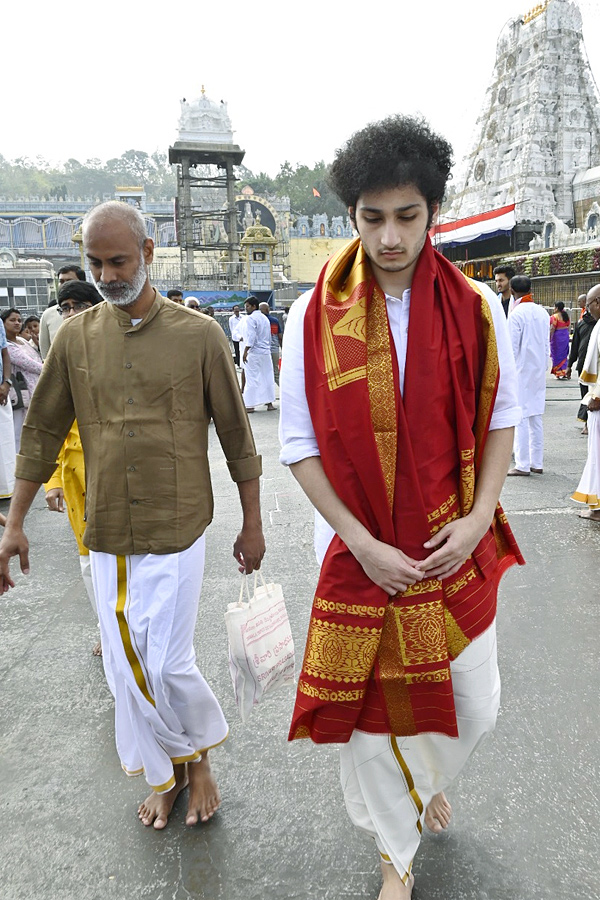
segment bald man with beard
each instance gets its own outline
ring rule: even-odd
[[[233,480],[238,484],[244,522],[232,549],[240,569],[249,573],[259,568],[264,551],[259,499],[260,466],[225,334],[214,320],[165,299],[152,287],[148,275],[154,247],[139,211],[114,200],[92,209],[83,222],[84,249],[95,285],[105,301],[64,323],[53,344],[25,422],[14,496],[0,550],[0,593],[14,586],[9,570],[9,558],[19,554],[22,572],[29,572],[28,543],[23,530],[24,519],[41,483],[51,477],[59,451],[76,416],[86,464],[86,529],[82,540],[88,548],[100,622],[105,672],[115,699],[116,745],[123,769],[130,775],[144,774],[153,791],[138,809],[144,825],[164,828],[176,797],[189,784],[186,825],[209,820],[220,804],[219,792],[208,761],[208,750],[225,740],[229,731],[218,701],[196,666],[193,639],[204,567],[204,531],[212,519],[213,503],[207,452],[209,419],[212,415]]]

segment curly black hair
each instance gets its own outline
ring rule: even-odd
[[[330,169],[329,181],[332,188],[346,206],[353,209],[362,193],[414,184],[426,200],[430,214],[435,204],[443,200],[446,185],[453,162],[452,146],[442,137],[434,133],[423,118],[397,115],[369,125],[352,135],[344,147],[336,152],[336,157]]]

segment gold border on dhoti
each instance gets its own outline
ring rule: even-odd
[[[120,634],[126,656],[134,675],[137,686],[145,698],[153,707],[156,703],[150,694],[140,661],[134,649],[126,616],[126,609],[128,598],[127,567],[127,560],[125,556],[117,556],[117,593],[116,614]]]

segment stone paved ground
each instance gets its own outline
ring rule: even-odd
[[[0,774],[0,900],[301,900],[375,900],[379,887],[374,848],[348,825],[339,790],[336,748],[285,741],[293,696],[287,689],[272,696],[245,727],[236,714],[227,666],[224,608],[239,590],[230,548],[240,522],[236,494],[215,439],[211,444],[216,505],[215,520],[208,533],[208,561],[196,639],[200,666],[221,700],[231,726],[230,740],[212,755],[224,796],[222,809],[210,824],[190,830],[183,825],[184,806],[179,803],[164,834],[140,826],[134,811],[146,792],[142,779],[127,779],[120,769],[113,745],[112,703],[99,662],[89,653],[96,634],[78,571],[76,549],[66,519],[46,511],[40,494],[27,523],[32,550],[32,574],[1,602],[0,659]],[[504,700],[497,730],[450,792],[456,815],[447,835],[425,837],[415,865],[417,900],[599,900],[600,880],[597,858],[599,745],[598,660],[600,526],[580,520],[568,498],[577,483],[585,459],[585,441],[575,427],[578,385],[551,382],[547,396],[545,475],[507,481],[502,498],[529,565],[510,571],[502,583],[498,624]],[[264,573],[282,583],[297,646],[301,654],[317,570],[312,551],[312,511],[289,473],[278,465],[277,414],[258,411],[251,420],[264,459],[263,506],[268,549]]]

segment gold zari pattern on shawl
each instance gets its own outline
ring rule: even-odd
[[[463,632],[450,611],[445,606],[444,611],[446,632],[449,652],[451,659],[456,659],[465,648],[469,645],[470,641]]]
[[[338,701],[347,702],[355,702],[362,699],[365,693],[365,689],[357,689],[349,691],[339,690],[333,690],[326,688],[316,687],[307,683],[304,679],[300,679],[297,689],[308,696],[316,697],[327,702],[334,702]],[[296,734],[297,737],[309,737],[308,728],[305,734]]]
[[[316,596],[313,602],[313,607],[324,611],[341,615],[349,615],[373,618],[380,618],[384,616],[385,612],[385,606],[375,610],[370,606],[353,603],[348,604],[326,600],[320,597]]]
[[[367,322],[367,373],[371,416],[380,464],[384,478],[389,506],[393,508],[396,477],[397,439],[396,408],[392,400],[395,393],[390,341],[385,296],[378,286],[374,287]]]
[[[497,341],[491,311],[487,299],[480,286],[477,282],[467,278],[467,282],[482,297],[481,312],[483,335],[486,346],[486,351],[483,374],[481,384],[478,411],[475,427],[475,443],[480,452],[483,445],[494,400],[499,363],[498,356]],[[463,516],[471,510],[463,508]],[[473,487],[474,485],[474,471],[473,473]]]
[[[366,341],[367,299],[366,286],[370,277],[368,263],[361,251],[360,259],[348,274],[344,271],[345,255],[341,253],[337,261],[333,261],[329,278],[334,285],[340,279],[344,284],[344,299],[334,306],[324,303],[322,319],[322,342],[325,370],[327,374],[329,389],[333,390],[366,377],[366,362],[364,350]],[[346,350],[341,359],[334,338],[344,338]],[[335,309],[336,317],[333,322],[328,315]],[[332,300],[331,296],[327,290],[325,299]]]
[[[394,613],[403,662],[405,667],[418,666],[430,663],[441,662],[447,658],[447,649],[443,608],[437,596],[434,600],[409,606],[394,607]]]
[[[306,654],[304,661],[304,671],[311,676],[335,682],[355,683],[367,681],[373,666],[379,641],[379,630],[339,624],[320,619],[312,618],[310,623]]]
[[[324,701],[353,702],[363,698],[375,664],[377,669],[392,734],[415,734],[415,723],[407,685],[428,682],[446,682],[450,679],[449,658],[454,658],[470,643],[445,605],[446,586],[438,579],[430,578],[409,587],[398,599],[376,609],[356,603],[335,603],[317,595],[314,601],[314,612],[345,616],[345,625],[312,616],[303,667],[307,676],[330,685],[311,684],[301,677],[297,688],[301,693]],[[372,425],[389,507],[393,510],[396,481],[398,401],[394,382],[393,353],[388,324],[385,295],[375,283],[370,299],[367,292],[373,280],[370,267],[361,245],[356,243],[333,258],[321,299],[321,341],[325,374],[330,392],[356,381],[367,379]],[[487,343],[475,431],[475,448],[461,451],[459,486],[444,503],[427,515],[432,535],[448,522],[472,510],[478,450],[485,436],[495,393],[498,364],[496,341],[488,302],[474,282],[468,282],[480,294],[484,337]],[[472,568],[448,587],[455,593],[472,578]],[[365,617],[374,620],[383,618],[383,629],[365,627]],[[331,682],[357,685],[355,690],[337,690]],[[309,737],[309,729],[300,726],[293,737]],[[405,602],[412,597],[417,598],[414,604]]]

